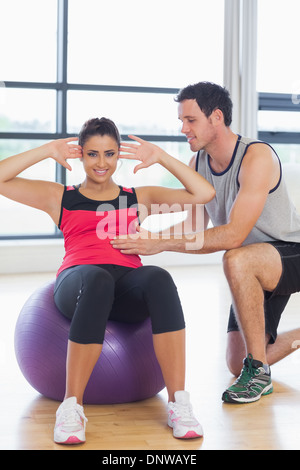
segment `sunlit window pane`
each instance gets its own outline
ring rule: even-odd
[[[1,87],[1,99],[0,120],[1,132],[55,132],[56,124],[56,95],[54,90],[19,89]]]
[[[51,82],[56,81],[57,15],[57,2],[54,0],[21,0],[7,1],[1,0],[0,55],[0,80],[5,81],[20,81]]]
[[[10,200],[0,195],[0,211],[1,217],[0,232],[0,236],[25,235],[37,235],[54,234],[55,227],[53,222],[47,214],[41,211]],[[51,181],[55,181],[55,164],[54,160],[47,159],[31,167],[19,175],[31,179],[39,179]],[[43,144],[43,141],[35,141],[9,140],[0,140],[0,159],[25,151]]]
[[[264,131],[279,132],[277,131],[286,132],[300,132],[300,112],[276,111],[258,111],[258,131]]]
[[[278,154],[282,163],[296,163],[300,164],[300,144],[272,144],[272,146]]]
[[[116,122],[121,134],[135,133],[139,134],[158,135],[176,135],[180,134],[180,128],[177,111],[178,104],[174,101],[174,96],[171,94],[133,93],[113,92],[71,91],[68,94],[68,133],[78,133],[83,123],[90,118],[103,116],[111,119]]]
[[[187,0],[183,3],[179,0],[126,0],[119,0],[103,2],[96,0],[86,0],[83,5],[82,0],[69,1],[68,78],[71,83],[104,84],[117,85],[172,87],[182,87],[190,83],[206,80],[222,83],[223,55],[223,26],[224,0]]]
[[[300,63],[298,55],[300,4],[299,0],[287,0],[284,2],[281,0],[258,0],[258,27],[257,68],[258,72],[257,77],[257,83],[258,91],[263,92],[286,93],[294,93],[295,88],[300,89]]]

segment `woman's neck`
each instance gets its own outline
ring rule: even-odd
[[[86,178],[80,186],[79,190],[81,194],[92,199],[101,200],[108,200],[113,199],[118,196],[120,190],[118,185],[112,180],[102,183],[98,183],[87,178]]]

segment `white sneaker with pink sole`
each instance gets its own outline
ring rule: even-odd
[[[79,444],[85,442],[85,430],[87,419],[84,414],[83,407],[77,403],[76,397],[70,397],[62,402],[58,409],[56,413],[56,422],[54,430],[54,442],[61,444]]]
[[[168,424],[173,430],[173,436],[177,438],[187,439],[194,438],[198,438],[203,436],[203,430],[200,424],[195,417],[193,413],[192,406],[190,402],[190,397],[188,392],[184,391],[176,391],[175,394],[175,402],[168,402]]]

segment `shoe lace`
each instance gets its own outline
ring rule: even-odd
[[[189,404],[176,404],[175,409],[176,407],[176,413],[178,417],[179,415],[181,419],[184,420],[190,420],[194,418],[191,405]]]
[[[62,416],[63,419],[66,425],[70,425],[78,421],[78,415],[83,421],[87,422],[88,421],[83,412],[79,407],[70,408],[63,411]]]
[[[255,375],[256,375],[255,368],[253,365],[253,356],[250,354],[248,354],[247,359],[247,361],[245,361],[244,365],[239,377],[237,379],[235,383],[236,384],[244,385],[244,384],[248,383],[251,378]]]

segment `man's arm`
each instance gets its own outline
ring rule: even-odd
[[[256,223],[263,210],[269,191],[276,186],[280,176],[279,162],[269,146],[262,144],[256,144],[249,147],[241,166],[239,177],[240,188],[230,214],[228,223],[221,226],[209,228],[200,233],[178,236],[166,236],[150,233],[142,230],[139,234],[131,238],[115,240],[113,246],[128,254],[150,255],[165,251],[204,254],[227,250],[240,247]]]

